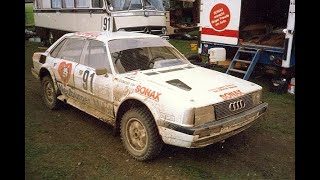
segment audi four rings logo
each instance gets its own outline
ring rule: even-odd
[[[243,100],[240,100],[233,102],[229,104],[229,110],[231,111],[235,111],[245,108],[246,105],[244,101]]]

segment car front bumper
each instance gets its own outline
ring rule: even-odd
[[[238,133],[250,127],[256,119],[260,117],[266,112],[268,105],[266,102],[261,104],[241,113],[222,119],[218,121],[211,121],[207,123],[194,127],[186,127],[175,124],[169,122],[165,122],[164,126],[160,126],[159,130],[163,140],[165,143],[177,146],[191,148],[196,148],[205,146],[221,141]]]

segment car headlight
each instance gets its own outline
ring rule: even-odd
[[[213,105],[211,105],[207,106],[198,108],[195,109],[195,114],[194,125],[198,125],[203,124],[210,121],[214,121],[215,119],[215,113]]]
[[[163,27],[161,30],[162,34],[166,35],[166,27]]]
[[[261,103],[262,91],[263,90],[259,90],[257,91],[252,93],[252,96],[253,106],[255,106]]]

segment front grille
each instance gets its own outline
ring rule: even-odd
[[[250,94],[246,95],[236,98],[225,101],[222,102],[214,105],[216,116],[216,120],[219,120],[226,117],[242,112],[248,109],[252,108],[253,105],[252,96],[253,95]],[[245,107],[240,109],[231,111],[229,108],[230,103],[233,103],[239,101],[241,100],[245,103]]]

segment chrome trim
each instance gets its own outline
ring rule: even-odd
[[[147,27],[145,28],[144,29],[144,33],[149,34],[151,34],[151,30]]]

